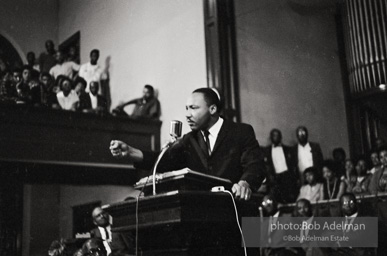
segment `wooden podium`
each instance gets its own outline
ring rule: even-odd
[[[133,237],[138,228],[138,249],[139,255],[206,255],[210,256],[223,255],[243,255],[242,239],[237,225],[235,212],[231,196],[227,193],[196,190],[176,190],[161,194],[139,198],[138,203],[136,199],[105,206],[105,210],[113,217],[112,231]],[[259,198],[254,197],[249,201],[236,201],[239,217],[258,216],[258,208]],[[139,210],[136,214],[137,205]],[[136,225],[136,215],[138,219]]]

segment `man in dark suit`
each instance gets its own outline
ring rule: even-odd
[[[296,184],[296,178],[294,165],[294,161],[292,153],[291,148],[287,146],[282,144],[282,134],[280,130],[276,129],[271,129],[270,136],[271,144],[263,149],[264,155],[264,159],[266,167],[268,174],[270,190],[273,195],[277,198],[278,202],[283,203],[289,203],[294,202],[297,196],[298,192]]]
[[[93,222],[97,227],[90,231],[91,237],[101,240],[108,255],[113,252],[114,253],[133,253],[134,244],[134,240],[132,235],[124,236],[119,233],[111,232],[111,226],[109,220],[109,214],[100,207],[96,207],[92,212]]]
[[[332,248],[328,255],[350,255],[357,256],[364,255],[366,256],[371,255],[375,255],[376,253],[374,248],[356,247],[351,246],[356,246],[363,241],[371,238],[364,237],[364,233],[360,233],[349,228],[343,228],[343,234],[349,238],[350,248],[346,242],[338,242],[338,248]],[[360,209],[356,197],[353,193],[344,193],[340,198],[340,207],[342,216],[346,218],[345,225],[349,225],[359,223],[359,217],[367,217]],[[365,222],[360,220],[360,224]]]
[[[221,118],[219,112],[221,107],[219,94],[210,88],[201,88],[194,91],[189,98],[186,105],[186,116],[188,124],[192,131],[182,137],[184,138],[177,141],[167,150],[159,164],[159,171],[169,171],[181,169],[187,167],[193,170],[207,174],[229,179],[234,183],[232,190],[236,198],[240,199],[249,200],[251,195],[252,191],[258,188],[264,178],[264,172],[262,168],[260,148],[255,136],[253,128],[249,125],[230,122]],[[149,152],[145,152],[127,145],[125,142],[113,140],[110,145],[110,149],[113,156],[121,158],[126,157],[131,159],[135,162],[135,166],[143,168],[151,168],[156,158],[157,154]]]
[[[102,113],[107,112],[107,103],[106,99],[102,96],[98,95],[99,87],[99,83],[95,81],[91,81],[93,82],[90,82],[90,92],[88,93],[82,93],[80,96],[80,104],[79,109],[84,112],[91,113]]]
[[[321,148],[319,144],[314,142],[308,142],[308,129],[304,126],[299,126],[296,131],[297,138],[299,143],[293,147],[294,155],[296,160],[296,164],[298,180],[298,186],[301,187],[304,182],[303,171],[307,168],[313,166],[317,168],[318,172],[318,179],[322,178],[322,170],[323,156]]]

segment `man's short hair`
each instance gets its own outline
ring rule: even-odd
[[[341,201],[345,196],[349,197],[354,200],[355,203],[357,203],[355,194],[354,194],[350,192],[347,192],[343,193],[340,197],[339,201],[341,202]]]
[[[379,148],[379,156],[382,151],[387,151],[387,146],[383,146]]]
[[[309,167],[304,170],[304,171],[303,173],[305,177],[306,173],[312,173],[315,177],[316,180],[317,176],[316,178],[317,172],[317,168],[313,166],[311,167]]]
[[[47,77],[51,78],[52,76],[47,72],[42,72],[41,75],[41,77]]]
[[[215,105],[216,105],[218,114],[221,111],[222,107],[221,101],[219,96],[218,95],[213,89],[209,88],[200,88],[195,90],[191,93],[202,93],[206,102],[208,106]]]
[[[22,73],[22,69],[20,68],[14,68],[12,72],[13,73]]]
[[[337,163],[330,159],[324,161],[322,167],[326,167],[330,170],[331,170],[334,175],[337,176],[338,174],[338,167]]]
[[[77,85],[79,83],[83,84],[85,88],[87,85],[87,83],[85,79],[83,78],[78,76],[74,82],[74,85]]]
[[[282,139],[282,133],[279,129],[275,128],[273,128],[270,132],[270,138],[274,132],[280,133],[279,134]]]
[[[298,126],[296,130],[296,132],[297,134],[299,130],[305,130],[308,135],[308,129],[304,126]]]
[[[93,49],[92,51],[91,49],[90,56],[94,53],[98,54],[99,56],[100,52],[98,49]]]
[[[143,87],[149,90],[152,94],[153,95],[154,94],[154,90],[153,86],[152,86],[148,84],[147,84]]]
[[[31,51],[27,53],[27,56],[32,55],[35,57],[35,53],[32,51]]]
[[[23,65],[22,70],[22,71],[27,70],[31,71],[31,67],[27,65]]]
[[[68,81],[71,87],[72,90],[73,88],[73,82],[69,77],[65,76],[63,76],[60,82],[60,89],[63,90],[63,85],[65,81]]]

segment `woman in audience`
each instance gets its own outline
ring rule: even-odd
[[[371,174],[374,174],[378,167],[380,167],[380,163],[381,164],[379,159],[379,155],[377,151],[376,150],[372,150],[374,151],[371,151],[370,156],[370,162],[372,166],[372,170],[371,168],[369,172]]]
[[[367,166],[366,162],[364,158],[359,158],[356,165],[356,175],[352,176],[350,180],[349,185],[347,188],[347,192],[353,193],[356,194],[364,194],[368,193],[368,189],[371,179],[371,175],[367,174]]]
[[[322,199],[323,193],[322,195],[323,190],[323,186],[322,183],[317,183],[316,176],[317,171],[315,167],[310,167],[304,170],[304,179],[306,180],[307,184],[302,186],[299,193],[298,200],[302,198],[306,199],[313,203]]]
[[[379,169],[378,167],[372,178],[370,183],[369,190],[372,193],[383,192],[387,192],[387,147],[381,147],[379,154],[381,165]]]
[[[341,179],[344,183],[346,188],[346,192],[350,192],[351,180],[353,176],[356,176],[354,164],[352,160],[353,159],[346,159],[345,164],[345,172],[344,176],[341,177]]]
[[[323,188],[323,199],[327,200],[339,198],[345,191],[345,185],[343,181],[337,177],[337,172],[335,164],[332,160],[326,160],[328,161],[324,161],[323,168],[323,176],[325,180],[324,179]]]

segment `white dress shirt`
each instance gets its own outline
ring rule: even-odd
[[[273,144],[272,149],[272,159],[276,175],[286,171],[288,168],[286,162],[285,155],[283,149],[284,148],[280,145],[275,147]]]
[[[85,90],[87,93],[89,92],[90,82],[94,81],[96,82],[100,82],[101,79],[105,79],[106,78],[104,73],[102,69],[98,64],[94,65],[92,65],[89,61],[88,63],[82,64],[79,71],[79,76],[83,78],[84,78],[87,83],[87,85]],[[98,94],[101,94],[101,87],[99,87],[99,91]]]
[[[220,116],[218,120],[208,131],[209,133],[209,139],[211,151],[212,152],[214,148],[217,138],[224,121]],[[204,138],[205,141],[206,139],[203,132],[201,131]]]
[[[74,62],[70,61],[71,62],[65,62],[61,64],[57,64],[53,67],[51,68],[49,72],[51,76],[52,76],[56,79],[59,75],[64,75],[72,79],[74,70],[75,71],[79,71],[80,68],[79,65]]]
[[[67,110],[72,110],[73,104],[79,101],[79,97],[78,96],[74,90],[71,90],[71,91],[67,97],[65,95],[64,97],[63,91],[58,92],[57,94],[57,98],[58,102],[62,109]]]
[[[111,227],[110,225],[106,227],[106,231],[108,232],[108,237],[110,238],[107,238],[107,236],[103,227],[99,227],[98,225],[98,228],[101,234],[101,238],[105,247],[108,256],[112,251],[110,247],[109,243],[111,243],[112,239]]]
[[[303,172],[306,168],[314,166],[313,165],[313,158],[310,145],[309,142],[305,144],[305,146],[298,144],[298,165],[300,173],[303,174]]]
[[[92,109],[96,109],[98,106],[98,101],[97,96],[93,95],[90,91],[89,96],[90,96]]]

